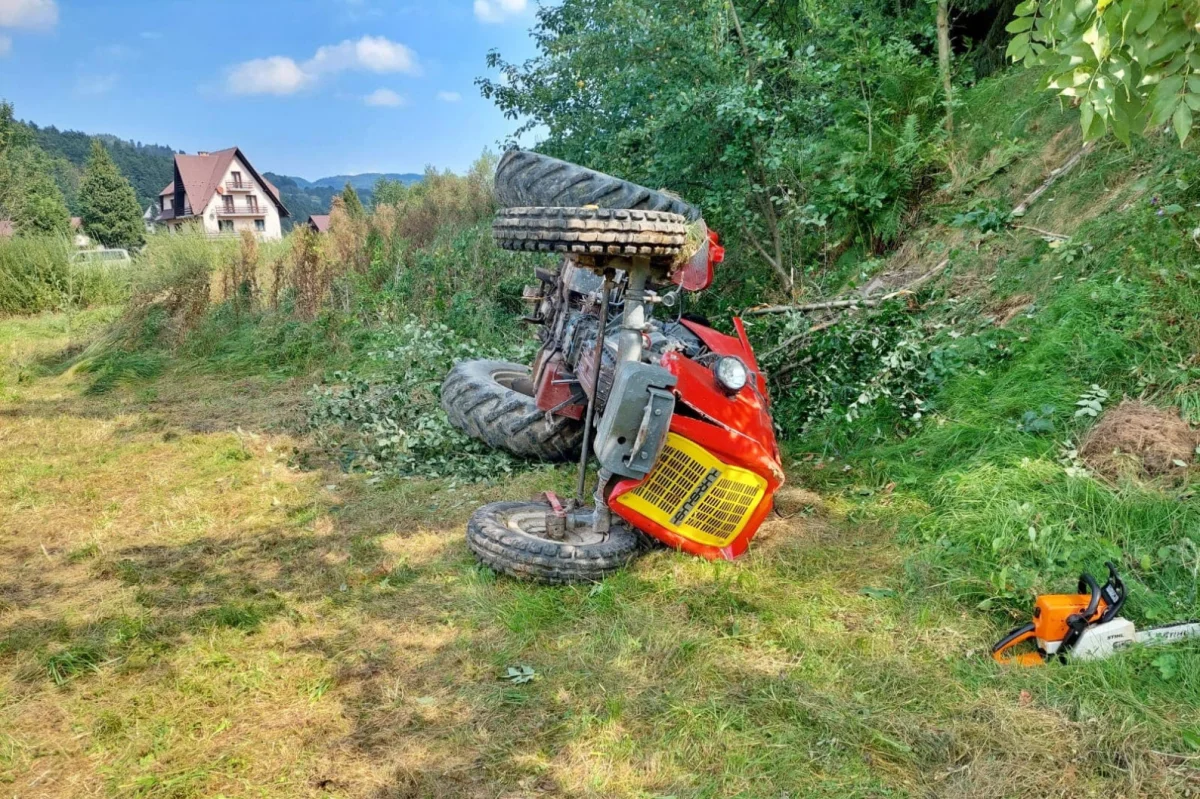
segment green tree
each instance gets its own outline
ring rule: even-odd
[[[38,150],[35,157],[33,153],[27,154],[18,165],[16,187],[11,191],[10,198],[12,222],[17,233],[21,235],[70,235],[70,215],[60,190],[44,166],[47,159]]]
[[[1182,146],[1193,127],[1194,112],[1200,111],[1200,5],[1193,0],[1025,0],[1015,8],[1015,17],[1006,30],[1014,34],[1006,54],[1015,61],[1044,70],[1043,87],[1065,97],[1078,99],[1083,136],[1090,141],[1110,131],[1127,144],[1131,136],[1170,123]]]
[[[347,215],[352,219],[360,220],[366,218],[366,211],[354,187],[348,182],[347,182],[341,195]]]
[[[381,177],[376,181],[372,194],[372,200],[374,207],[389,205],[395,207],[402,207],[409,194],[409,188],[402,182]]]
[[[145,244],[145,232],[141,209],[132,185],[121,173],[100,141],[94,140],[91,146],[91,152],[80,187],[79,199],[84,229],[89,236],[109,247],[136,248]]]

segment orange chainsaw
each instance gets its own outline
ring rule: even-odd
[[[1107,566],[1109,574],[1108,582],[1102,586],[1088,573],[1082,574],[1076,595],[1042,595],[1037,598],[1033,615],[1033,622],[1014,629],[993,647],[992,656],[997,662],[1007,665],[1037,666],[1056,658],[1064,662],[1068,654],[1077,659],[1084,660],[1103,658],[1122,648],[1135,644],[1162,644],[1200,635],[1200,622],[1181,622],[1138,632],[1132,622],[1117,615],[1126,601],[1126,589],[1113,564],[1109,562]],[[1009,650],[1032,640],[1035,646],[1033,650],[1008,655]]]

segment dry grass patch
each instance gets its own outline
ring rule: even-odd
[[[1090,468],[1111,479],[1123,476],[1150,477],[1172,476],[1184,481],[1200,447],[1200,433],[1192,429],[1180,416],[1178,409],[1163,410],[1140,402],[1128,401],[1108,411],[1088,434],[1080,448],[1080,453]]]

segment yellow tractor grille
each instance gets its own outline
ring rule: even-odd
[[[670,432],[662,454],[654,469],[643,483],[615,501],[685,537],[706,545],[721,547],[731,542],[744,527],[748,518],[760,502],[765,491],[767,481],[752,472],[724,463],[702,447],[682,437]]]

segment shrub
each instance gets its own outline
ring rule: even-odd
[[[485,152],[473,165],[466,176],[459,176],[431,168],[427,169],[421,182],[410,187],[398,187],[394,184],[384,186],[381,196],[389,200],[395,212],[385,217],[377,217],[377,227],[382,227],[382,223],[389,222],[391,227],[380,232],[390,240],[399,237],[418,249],[430,244],[442,229],[449,227],[465,227],[489,218],[495,211],[492,182],[497,159],[493,153]]]
[[[72,264],[70,259],[74,250],[69,240],[63,236],[19,237],[0,239],[0,312],[16,314],[33,313],[52,310],[78,309],[95,305],[120,302],[128,296],[131,270],[100,264]]]
[[[70,245],[64,237],[58,236],[0,239],[0,310],[9,313],[31,313],[58,308],[69,295],[69,265]]]

